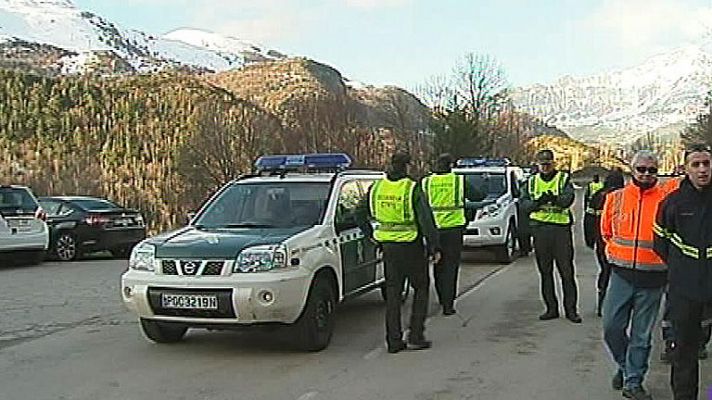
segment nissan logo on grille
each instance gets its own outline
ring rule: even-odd
[[[181,265],[183,272],[184,275],[194,275],[196,274],[199,267],[200,263],[199,261],[181,261]]]

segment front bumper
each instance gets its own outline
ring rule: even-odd
[[[493,218],[486,218],[470,222],[466,227],[463,239],[464,246],[469,247],[482,247],[503,245],[506,241],[506,237],[509,221],[504,215]]]
[[[129,270],[122,275],[121,282],[122,298],[126,306],[141,318],[177,322],[190,326],[213,325],[248,325],[268,323],[293,324],[300,316],[307,297],[311,281],[311,274],[301,267],[287,270],[257,273],[240,273],[218,276],[180,276],[155,274],[151,272]],[[163,309],[160,305],[162,293],[181,294],[218,294],[219,312],[187,311],[171,309]]]

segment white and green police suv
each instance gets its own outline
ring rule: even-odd
[[[290,324],[297,332],[298,343],[304,350],[317,351],[328,346],[334,327],[335,305],[346,298],[384,285],[383,267],[376,247],[365,238],[356,224],[356,208],[371,184],[382,177],[381,172],[348,170],[351,161],[346,154],[310,154],[294,156],[263,156],[255,163],[259,174],[242,178],[226,184],[205,204],[185,227],[146,239],[133,249],[127,270],[121,278],[121,290],[124,303],[138,315],[143,333],[154,342],[174,342],[182,339],[188,328],[226,329],[263,324]]]

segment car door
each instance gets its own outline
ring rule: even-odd
[[[374,282],[375,278],[375,265],[372,261],[374,257],[369,254],[375,252],[374,246],[367,240],[358,227],[356,217],[356,211],[364,196],[364,192],[358,180],[349,180],[343,182],[339,189],[339,194],[335,219],[335,228],[339,245],[342,269],[344,296],[352,293]]]

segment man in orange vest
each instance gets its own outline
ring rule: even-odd
[[[604,242],[606,257],[611,266],[612,272],[603,307],[603,319],[604,339],[619,369],[611,382],[614,389],[623,391],[623,396],[637,400],[652,398],[642,386],[647,371],[651,348],[652,334],[659,310],[664,287],[667,281],[667,266],[653,249],[654,232],[653,228],[658,206],[668,193],[657,185],[658,160],[655,154],[649,151],[639,151],[633,158],[631,165],[633,179],[623,188],[609,193],[606,198],[601,219],[601,235]],[[630,325],[630,334],[626,331]]]

